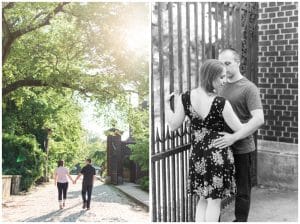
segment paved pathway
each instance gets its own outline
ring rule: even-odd
[[[8,222],[16,222],[20,221],[31,222],[97,222],[101,221],[108,222],[147,222],[150,220],[149,215],[142,207],[138,205],[112,186],[106,185],[99,181],[97,181],[93,189],[91,206],[91,210],[87,211],[82,209],[81,188],[81,183],[79,180],[76,185],[69,183],[68,199],[65,207],[62,211],[58,209],[57,194],[57,188],[55,187],[53,182],[36,187],[31,191],[25,195],[20,195],[12,196],[9,200],[4,202],[2,208],[2,220]]]
[[[298,192],[290,190],[283,189],[269,188],[262,188],[262,186],[252,188],[251,199],[251,206],[248,221],[251,222],[297,222],[298,218]],[[221,221],[224,222],[231,222],[234,218],[234,202],[222,210]]]

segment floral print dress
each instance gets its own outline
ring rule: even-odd
[[[223,131],[224,131],[225,123],[222,113],[225,103],[225,99],[222,97],[216,96],[213,101],[208,115],[202,119],[192,107],[190,99],[190,92],[188,91],[182,94],[182,101],[186,115],[189,117],[191,125],[191,136],[192,140],[191,145],[192,146],[189,163],[189,186],[188,193],[197,195],[204,198],[220,199],[235,193],[236,189],[234,174],[235,175],[234,159],[232,151],[230,147],[222,149],[215,148],[213,144],[214,140],[222,136],[217,133]]]

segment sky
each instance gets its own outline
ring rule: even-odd
[[[142,21],[138,20],[131,20],[126,22],[126,29],[124,29],[124,34],[125,46],[131,51],[139,53],[143,53],[148,50],[149,46],[150,30],[150,23],[145,25]],[[104,132],[112,127],[107,127],[103,121],[101,121],[101,118],[97,118],[94,104],[91,102],[83,102],[79,101],[82,106],[83,110],[81,117],[81,122],[83,127],[90,133],[99,137],[104,140],[106,139]],[[132,95],[130,100],[133,106],[137,106],[138,102],[138,96]],[[125,130],[120,130],[124,132],[122,136],[122,140],[126,140],[129,136],[129,132]],[[143,11],[142,10],[141,15],[145,16]],[[149,35],[146,34],[149,33]]]
[[[96,114],[96,110],[94,104],[91,102],[80,102],[81,106],[83,107],[83,111],[81,115],[81,121],[83,128],[87,130],[90,134],[95,135],[103,140],[106,140],[106,137],[104,133],[107,130],[112,127],[107,127],[103,121],[101,121],[101,118],[97,118]],[[128,131],[122,130],[124,132],[121,138],[122,140],[126,140],[127,139],[129,135]]]

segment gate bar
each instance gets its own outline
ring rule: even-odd
[[[199,60],[198,39],[198,4],[196,3],[194,3],[194,17],[195,33],[195,39],[196,55],[196,72],[195,76],[196,76],[195,78],[196,86],[198,86],[199,80]]]
[[[190,7],[190,3],[186,3],[186,37],[187,41],[186,45],[187,51],[187,71],[186,76],[187,74],[187,87],[189,91],[191,88],[191,75],[190,52]]]

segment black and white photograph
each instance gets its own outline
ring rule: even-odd
[[[298,218],[298,2],[160,2],[151,4],[152,49],[151,56],[151,158],[152,222],[296,222]]]

